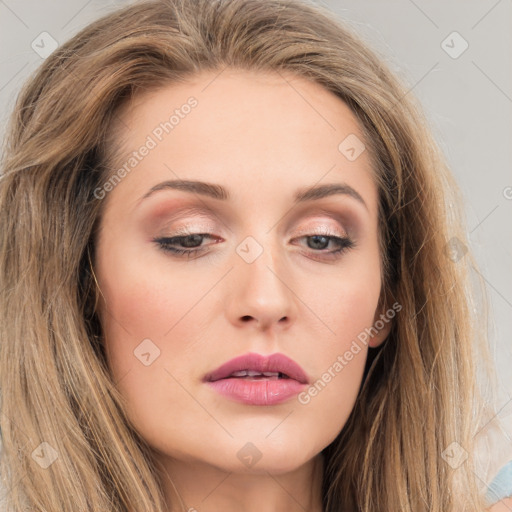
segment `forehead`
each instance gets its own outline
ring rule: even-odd
[[[323,181],[349,181],[366,190],[367,202],[372,203],[375,199],[370,158],[364,148],[363,137],[358,120],[345,102],[319,84],[288,73],[273,73],[227,69],[221,72],[202,72],[186,80],[134,96],[119,112],[113,131],[120,148],[112,168],[120,167],[145,146],[152,147],[136,163],[115,194],[140,191],[154,185],[158,179],[193,179],[230,185],[241,192],[267,191],[267,198],[280,191],[292,190]]]
[[[181,121],[184,117],[182,111],[191,97],[197,101],[197,108],[193,109],[202,113],[201,124],[219,134],[225,128],[243,127],[247,130],[266,126],[264,132],[272,133],[278,131],[283,135],[282,127],[295,134],[300,130],[310,134],[317,133],[334,135],[338,130],[349,130],[362,138],[358,120],[346,103],[318,83],[288,72],[276,72],[230,69],[220,71],[206,71],[190,76],[186,80],[137,94],[124,104],[117,114],[114,129],[127,138],[141,130],[150,131],[155,121],[166,122],[175,112]],[[269,120],[274,120],[280,118],[279,126],[268,124]],[[245,124],[247,116],[252,117],[250,125]]]

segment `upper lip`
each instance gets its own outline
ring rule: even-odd
[[[249,353],[230,360],[211,372],[204,376],[204,381],[210,382],[219,380],[228,377],[234,372],[245,370],[264,372],[277,372],[285,374],[290,378],[294,379],[301,383],[308,384],[308,378],[303,369],[294,361],[283,354],[278,353],[266,356],[255,353]]]

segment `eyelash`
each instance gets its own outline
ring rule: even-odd
[[[192,256],[205,251],[204,248],[181,249],[171,246],[189,237],[196,236],[213,238],[209,233],[184,233],[179,236],[157,238],[153,240],[159,247],[163,251],[178,257],[186,257],[190,259]],[[322,233],[314,233],[309,235],[304,235],[297,238],[311,238],[316,236],[326,238],[330,241],[335,241],[339,246],[339,248],[333,251],[327,252],[319,252],[324,258],[324,254],[328,258],[335,259],[339,258],[347,250],[355,247],[355,242],[348,237],[340,237],[332,234]]]

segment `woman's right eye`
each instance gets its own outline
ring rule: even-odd
[[[206,248],[201,247],[201,243],[205,237],[213,239],[214,237],[206,233],[190,233],[190,234],[171,237],[165,237],[157,238],[153,240],[159,247],[162,250],[169,253],[180,256],[187,254],[189,257],[204,251]],[[182,247],[175,247],[180,246]]]

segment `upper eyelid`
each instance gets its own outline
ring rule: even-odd
[[[298,233],[309,234],[312,225],[314,231],[322,231],[318,224],[325,224],[325,230],[335,231],[334,236],[355,238],[361,229],[365,230],[363,222],[357,212],[349,206],[341,208],[337,205],[328,205],[324,204],[311,206],[302,205],[286,213],[278,223],[271,223],[266,231],[267,234],[274,229],[282,236],[292,233],[297,236],[294,228],[298,228]],[[175,231],[188,230],[196,233],[200,231],[221,236],[223,232],[232,237],[235,231],[234,226],[240,227],[238,222],[233,216],[233,212],[223,210],[219,212],[216,208],[192,204],[193,205],[180,205],[176,208],[172,209],[165,207],[159,210],[159,214],[155,217],[148,217],[146,223],[147,229],[152,231],[156,228],[161,236],[174,236]],[[306,228],[305,225],[311,226]]]
[[[295,234],[296,236],[319,233],[320,234],[325,231],[327,235],[339,229],[342,233],[336,233],[340,236],[348,236],[348,230],[343,227],[344,226],[334,229],[329,225],[324,225],[320,226],[317,225],[301,228]]]
[[[195,218],[188,221],[186,218],[177,220],[173,214],[173,219],[165,222],[163,228],[169,229],[184,230],[189,229],[189,225],[197,222],[197,225],[189,230],[196,229],[215,230],[217,227],[210,218],[205,219],[205,223],[203,224],[200,218]],[[343,216],[335,213],[325,212],[315,212],[311,217],[306,219],[304,222],[315,223],[315,224],[328,221],[328,220],[341,226],[344,231],[348,231],[345,225],[350,223],[341,221]],[[298,231],[302,232],[307,231],[312,228],[302,228]],[[297,224],[298,222],[293,221],[293,224]],[[318,218],[320,217],[325,217],[322,219]],[[228,228],[231,233],[233,231]],[[217,219],[216,215],[213,216]],[[222,223],[220,224],[224,225],[226,224]],[[174,225],[178,225],[175,228]]]

